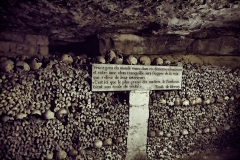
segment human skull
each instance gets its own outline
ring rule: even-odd
[[[109,50],[107,53],[107,54],[106,58],[109,63],[111,63],[116,56],[116,54],[113,50]]]
[[[151,63],[151,59],[147,56],[141,56],[139,59],[140,64],[145,65],[150,65]]]
[[[171,61],[169,60],[164,60],[164,65],[170,65],[171,63]]]
[[[18,61],[16,64],[16,66],[17,70],[21,70],[28,71],[30,70],[30,67],[26,62],[22,61]]]
[[[97,56],[95,59],[95,63],[104,64],[106,63],[106,61],[104,57],[105,56]]]
[[[39,69],[42,65],[42,63],[38,58],[35,58],[31,59],[31,60],[29,64],[31,70],[35,70]]]
[[[185,106],[189,106],[189,100],[185,99],[182,100],[182,105]]]
[[[159,65],[159,66],[163,65],[163,59],[159,57],[158,57],[154,59],[153,62],[154,65]]]
[[[72,63],[73,61],[73,59],[71,55],[67,54],[63,54],[60,59],[62,62],[67,63]]]
[[[202,98],[198,97],[196,99],[196,104],[202,104]]]
[[[126,63],[130,65],[136,65],[138,61],[137,58],[131,55],[127,57],[129,58],[126,59]]]
[[[120,54],[116,54],[116,57],[114,57],[112,62],[115,64],[122,64],[123,62],[123,56]]]
[[[14,62],[11,60],[7,59],[0,62],[0,69],[5,72],[9,72],[13,70],[14,68]]]
[[[95,140],[93,145],[95,149],[96,148],[101,148],[103,144],[104,143],[100,140]]]
[[[63,117],[65,117],[63,116],[68,114],[68,113],[67,109],[63,108],[62,108],[58,110],[55,115],[56,115],[57,118],[60,119]]]

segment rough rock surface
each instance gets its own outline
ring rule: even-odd
[[[47,36],[40,35],[36,35],[26,34],[19,32],[0,32],[0,55],[10,56],[21,55],[40,55],[47,56],[49,52],[49,48],[48,47],[49,41]]]
[[[212,33],[205,32],[202,34],[194,34],[191,36],[170,35],[160,36],[150,36],[152,37],[144,36],[139,36],[131,34],[105,34],[99,35],[99,50],[102,55],[106,54],[107,50],[114,49],[119,53],[125,55],[132,55],[130,54],[136,55],[143,54],[147,55],[166,54],[193,54],[216,55],[240,55],[240,39],[232,36],[228,36],[214,35],[213,38],[206,38]]]
[[[190,49],[187,51],[191,53],[202,54],[215,54],[224,55],[239,54],[240,52],[240,39],[234,37],[226,36],[221,36],[223,37],[208,39],[200,39],[194,40],[194,42],[190,45],[188,49]]]
[[[192,32],[196,31],[200,31],[204,29],[211,29],[218,30],[224,34],[238,36],[239,38],[240,5],[238,0],[140,0],[136,1],[124,0],[117,1],[113,0],[102,1],[96,0],[37,0],[32,1],[18,0],[1,0],[0,5],[0,28],[3,30],[19,31],[34,34],[41,34],[49,36],[51,42],[77,42],[84,41],[86,37],[96,34],[103,33],[135,33],[139,35],[157,35],[174,34],[187,35]],[[212,35],[207,35],[203,34],[192,36],[201,38]]]
[[[163,36],[147,37],[139,36],[131,34],[104,34],[99,36],[99,44],[100,52],[101,54],[105,54],[108,50],[113,49],[115,49],[118,53],[126,55],[137,54],[159,54],[170,53],[176,51],[178,52],[185,51],[187,46],[194,40],[184,37],[186,36],[170,35]]]

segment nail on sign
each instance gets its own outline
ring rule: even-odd
[[[92,64],[92,91],[117,91],[140,90],[177,90],[181,89],[182,75],[183,67],[175,66],[154,66],[132,65],[124,65],[102,64]]]

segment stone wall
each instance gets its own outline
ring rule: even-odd
[[[217,35],[213,35],[208,32],[204,32],[202,33],[193,33],[187,36],[182,35],[174,35],[152,36],[141,36],[130,34],[105,34],[99,35],[99,46],[101,55],[105,55],[107,50],[114,49],[119,53],[125,55],[140,55],[144,54],[148,55],[179,54],[192,54],[215,55],[240,55],[240,39],[231,35],[232,36],[224,35],[224,36],[216,34]]]
[[[47,56],[49,53],[48,49],[49,41],[47,36],[41,35],[33,35],[15,32],[1,32],[0,35],[0,55],[9,56],[26,55],[33,56],[31,55],[36,55]]]

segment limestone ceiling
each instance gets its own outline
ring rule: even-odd
[[[240,36],[240,2],[237,0],[118,0],[68,0],[0,0],[0,24],[1,30],[19,31],[28,33],[49,35],[50,42],[79,42],[84,41],[86,37],[102,33],[110,32],[117,33],[134,33],[144,35],[157,35],[174,34],[187,35],[192,32],[197,32],[208,29],[214,30],[221,34]]]

